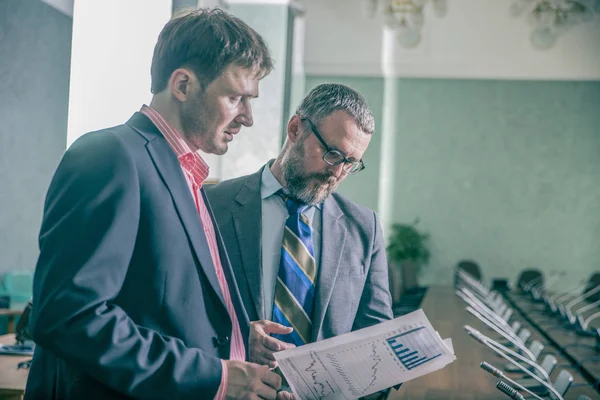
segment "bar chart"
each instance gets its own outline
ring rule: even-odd
[[[439,349],[431,333],[423,327],[418,327],[388,338],[387,337],[386,341],[400,362],[407,370],[411,370],[432,360],[440,356]]]

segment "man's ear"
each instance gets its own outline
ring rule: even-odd
[[[300,117],[297,115],[293,115],[290,119],[287,126],[287,137],[290,142],[294,143],[301,137],[302,133],[302,123]]]
[[[172,95],[180,102],[186,102],[192,92],[192,86],[195,81],[195,77],[191,71],[185,68],[180,68],[175,70],[172,74],[169,82]]]

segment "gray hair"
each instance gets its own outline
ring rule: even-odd
[[[301,118],[307,118],[318,127],[324,119],[335,111],[341,110],[349,114],[355,121],[363,132],[367,134],[373,134],[375,126],[373,114],[362,95],[355,90],[346,85],[329,83],[319,85],[312,89],[302,101],[296,110],[296,114]]]

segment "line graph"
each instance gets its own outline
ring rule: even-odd
[[[281,368],[287,367],[292,374],[290,377],[296,384],[297,395],[302,399],[313,400],[325,400],[339,396],[340,390],[331,376],[328,372],[319,356],[316,352],[311,351],[305,355],[293,361],[289,359],[281,360]]]
[[[386,341],[400,362],[407,370],[411,370],[432,360],[440,356],[439,350],[435,340],[428,330],[421,326],[391,337],[387,338]]]
[[[363,393],[367,392],[370,388],[374,386],[377,381],[378,377],[379,367],[382,362],[382,358],[377,351],[377,344],[373,342],[372,347],[372,352],[369,358],[372,362],[371,371],[371,380],[369,384],[363,391]]]
[[[309,366],[304,370],[309,373],[311,377],[311,383],[313,387],[317,394],[318,398],[323,399],[332,394],[334,390],[331,386],[327,381],[321,382],[318,377],[319,371],[317,362],[321,362],[317,358],[316,352],[309,353],[311,360]]]
[[[337,351],[326,353],[326,359],[334,369],[337,375],[351,394],[357,398],[384,388],[383,383],[393,371],[385,368],[386,357],[390,361],[386,342],[380,339],[376,339],[357,346],[344,346]]]

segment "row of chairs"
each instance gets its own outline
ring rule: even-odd
[[[568,288],[563,292],[551,293],[547,289],[550,285],[558,280],[562,279],[562,274],[551,275],[546,281],[540,271],[527,271],[528,275],[521,274],[518,285],[522,295],[529,297],[534,305],[539,303],[540,307],[534,311],[538,314],[546,316],[550,322],[552,329],[563,329],[575,332],[581,336],[594,337],[600,340],[600,328],[593,327],[593,322],[600,319],[600,273],[592,273],[588,279],[578,282],[575,286]],[[600,350],[600,341],[598,343]]]
[[[515,316],[514,310],[505,302],[501,294],[493,291],[474,276],[457,268],[455,282],[458,296],[466,302],[468,311],[500,336],[501,340],[495,340],[470,327],[466,327],[467,332],[473,337],[507,359],[510,363],[504,366],[503,371],[492,367],[486,363],[482,363],[482,368],[511,383],[510,385],[502,381],[498,383],[498,388],[508,395],[512,393],[517,398],[522,398],[519,390],[528,393],[535,398],[563,399],[569,388],[573,387],[573,375],[565,368],[559,371],[555,379],[551,381],[550,377],[557,366],[558,361],[556,355],[545,350],[545,345],[539,340],[531,340],[532,334]],[[505,374],[515,373],[525,374],[514,379]],[[586,399],[586,396],[579,396],[580,400]]]

